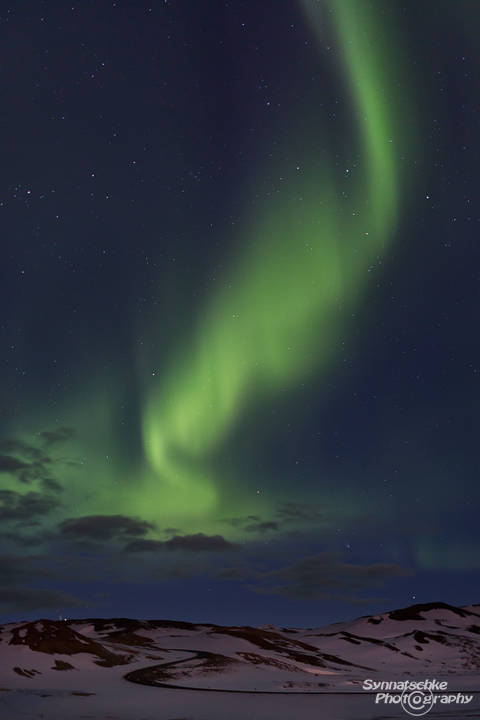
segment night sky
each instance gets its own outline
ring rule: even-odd
[[[154,0],[5,1],[0,11],[0,622],[41,617],[137,617],[249,625],[318,626],[421,602],[442,601],[461,606],[480,602],[479,466],[480,462],[480,255],[479,251],[480,5],[476,0]]]

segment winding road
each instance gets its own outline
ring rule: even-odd
[[[150,679],[147,674],[160,669],[164,670],[193,659],[214,659],[223,658],[224,656],[204,651],[198,651],[190,649],[168,648],[163,648],[166,650],[180,652],[191,653],[191,657],[188,657],[144,668],[127,673],[124,677],[128,681],[140,684],[171,689],[244,694],[280,694],[284,695],[288,694],[295,695],[303,694],[308,695],[346,695],[345,691],[290,691],[286,690],[268,691],[224,689],[216,688],[188,686],[162,682]],[[363,695],[372,693],[349,691],[347,695]]]
[[[142,684],[152,686],[168,688],[194,690],[204,690],[211,691],[211,688],[202,688],[183,686],[151,680],[146,674],[160,669],[164,670],[193,659],[213,659],[219,657],[218,655],[204,651],[199,651],[187,649],[171,648],[165,648],[165,650],[179,652],[192,653],[191,657],[182,658],[175,661],[171,661],[129,672],[123,677],[128,681]],[[228,691],[231,692],[239,692],[237,691]],[[223,690],[218,690],[222,692]]]

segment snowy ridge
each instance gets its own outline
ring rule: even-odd
[[[328,692],[361,693],[364,679],[391,680],[400,678],[445,678],[458,689],[480,690],[480,606],[458,608],[440,602],[413,606],[380,615],[363,617],[347,622],[313,629],[283,628],[267,625],[260,628],[195,624],[177,621],[145,621],[126,618],[23,622],[0,626],[0,698],[8,717],[15,717],[21,698],[42,698],[52,706],[46,717],[70,717],[69,708],[80,702],[85,710],[106,701],[109,692],[124,698],[141,697],[156,701],[165,694],[179,697],[179,688],[233,692],[297,694],[297,698]],[[111,717],[131,717],[122,713]]]

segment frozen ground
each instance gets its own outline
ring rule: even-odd
[[[79,690],[58,690],[42,688],[4,692],[0,698],[0,716],[6,720],[24,718],[45,718],[49,720],[78,720],[88,718],[99,720],[113,719],[124,720],[301,720],[369,720],[384,718],[408,718],[408,714],[398,705],[375,704],[375,696],[370,694],[310,695],[291,696],[252,694],[239,695],[220,692],[207,692],[165,689],[112,682],[97,690],[97,694],[90,696],[73,695]],[[455,704],[446,706],[441,710],[431,709],[426,718],[480,718],[480,696],[476,693],[467,707],[462,708]]]

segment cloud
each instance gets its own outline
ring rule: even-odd
[[[165,542],[167,549],[172,550],[180,549],[194,551],[217,551],[231,550],[237,547],[235,544],[228,541],[221,535],[208,536],[201,533],[190,535],[176,536]]]
[[[51,478],[43,478],[40,483],[42,487],[45,491],[58,492],[62,492],[64,489],[61,484],[57,481]]]
[[[26,556],[14,554],[0,554],[0,586],[4,588],[8,585],[27,582],[31,582],[36,578],[49,578],[55,576],[51,568],[45,567],[48,557],[43,555]]]
[[[52,461],[46,456],[41,460],[37,460],[33,462],[29,463],[8,455],[0,455],[0,472],[7,473],[14,476],[18,480],[23,483],[28,484],[36,480],[43,478],[48,472],[46,468],[46,464]]]
[[[163,541],[159,541],[150,539],[143,539],[134,541],[125,546],[122,552],[125,553],[148,552],[154,553],[161,552],[164,548],[165,543]]]
[[[62,443],[72,439],[76,437],[76,433],[74,429],[66,427],[62,427],[53,431],[44,431],[39,433],[39,435],[44,441],[48,448],[49,447],[57,443]]]
[[[7,543],[13,543],[19,547],[30,548],[43,545],[46,542],[54,540],[56,536],[53,532],[47,530],[28,534],[21,533],[17,527],[12,531],[6,531],[0,532],[0,540],[1,540]]]
[[[124,540],[131,537],[141,537],[146,535],[150,531],[155,529],[155,525],[141,519],[123,515],[93,515],[77,518],[70,518],[63,521],[59,524],[60,535],[65,538],[81,540],[107,541],[118,540]]]
[[[149,572],[148,577],[151,579],[162,582],[170,580],[179,580],[189,578],[203,574],[205,575],[209,572],[209,568],[203,564],[188,562],[180,562],[176,561],[175,563],[157,565],[154,569]]]
[[[224,523],[236,528],[239,527],[243,529],[242,526],[243,526],[245,522],[245,518],[225,518],[218,521]]]
[[[285,502],[279,505],[275,514],[282,522],[315,523],[324,522],[332,518],[326,511],[326,507],[314,504],[290,502]]]
[[[261,533],[262,534],[267,531],[270,530],[278,531],[280,528],[279,522],[269,521],[265,521],[261,522],[253,523],[243,528],[247,532]]]
[[[237,529],[250,533],[258,533],[262,534],[268,531],[278,532],[285,531],[291,531],[293,527],[300,525],[314,525],[318,527],[319,523],[324,526],[334,520],[335,516],[326,512],[326,507],[313,504],[289,502],[284,502],[278,506],[273,518],[268,519],[264,519],[259,516],[250,515],[242,518],[237,517],[220,520]]]
[[[33,481],[41,478],[48,474],[46,468],[52,461],[50,457],[41,449],[17,439],[13,438],[6,438],[0,442],[0,450],[2,453],[0,456],[0,471],[14,476],[21,482],[29,484]]]
[[[229,525],[235,528],[238,528],[245,532],[254,533],[263,533],[269,530],[280,531],[280,523],[272,520],[266,521],[262,520],[259,516],[250,515],[243,518],[231,518],[223,519],[220,521]]]
[[[0,613],[51,608],[78,606],[86,604],[64,592],[67,583],[75,583],[76,588],[86,584],[114,581],[119,574],[112,565],[109,558],[101,557],[94,558],[64,555],[33,554],[29,555],[0,553]],[[121,559],[125,563],[125,558],[117,556],[119,567]],[[43,590],[36,587],[41,584]],[[116,569],[121,571],[123,566]]]
[[[41,610],[85,606],[85,602],[70,595],[56,590],[18,587],[11,587],[9,588],[0,589],[0,612],[28,612],[36,610]],[[93,605],[90,601],[88,605]]]
[[[49,555],[45,553],[26,555],[14,553],[2,553],[0,557],[0,587],[6,587],[12,585],[20,585],[34,582],[38,579],[57,578],[63,581],[83,581],[87,582],[98,576],[92,568],[92,559],[68,555]]]
[[[55,444],[65,442],[75,437],[75,431],[70,428],[62,428],[52,431],[43,431],[38,434],[41,448],[16,438],[7,438],[0,441],[0,472],[7,473],[23,483],[29,484],[37,480],[45,480],[51,473],[49,467],[59,462],[70,464],[66,461],[53,460],[46,452],[44,447],[49,448]]]
[[[0,442],[0,450],[27,458],[34,461],[48,461],[50,460],[41,449],[14,438],[6,438]]]
[[[23,495],[17,492],[8,490],[0,490],[0,521],[15,521],[30,524],[38,524],[38,518],[46,515],[61,506],[61,503],[55,498],[50,495],[31,491]]]
[[[385,580],[391,578],[408,576],[414,574],[409,569],[393,564],[380,563],[369,565],[358,565],[342,562],[339,554],[334,552],[325,552],[300,559],[296,564],[278,569],[264,572],[252,572],[252,576],[257,580],[258,584],[252,584],[247,587],[253,591],[260,594],[280,595],[296,600],[310,600],[315,601],[330,598],[348,593],[357,592],[374,587],[382,587]]]
[[[20,461],[15,458],[8,456],[4,455],[0,455],[0,472],[7,473],[14,473],[18,471],[29,467],[29,464]]]
[[[148,552],[159,552],[179,550],[198,552],[220,552],[237,549],[237,545],[226,540],[222,535],[208,536],[202,533],[181,536],[176,535],[168,541],[144,540],[134,541],[125,547],[123,553]]]
[[[243,581],[252,578],[252,572],[246,563],[238,565],[222,568],[214,573],[214,577],[221,580],[236,581]]]

